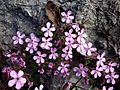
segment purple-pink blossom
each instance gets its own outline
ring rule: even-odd
[[[85,47],[84,51],[86,52],[86,55],[91,56],[93,51],[94,53],[97,49],[92,47],[93,45],[90,41],[88,44],[84,44],[84,49]]]
[[[30,53],[34,53],[32,52],[37,51],[37,47],[40,40],[40,39],[36,37],[34,33],[31,33],[30,36],[30,38],[26,38],[25,41],[26,42],[28,43],[26,49],[26,51],[29,51]]]
[[[80,30],[79,24],[77,23],[73,23],[72,26],[73,30],[74,28],[76,32],[79,32]]]
[[[73,29],[70,29],[69,32],[65,32],[66,40],[67,41],[74,41],[74,37],[75,39],[77,35],[75,34],[71,34],[73,33]]]
[[[56,53],[57,49],[58,48],[51,48],[50,52],[51,50],[51,54],[49,55],[49,59],[54,59],[54,60],[58,57],[58,53]]]
[[[119,78],[119,75],[114,72],[111,73],[106,75],[105,78],[107,79],[106,82],[109,83],[111,82],[113,85],[117,82],[114,80]]]
[[[67,69],[71,66],[68,64],[64,64],[62,61],[60,65],[57,69],[59,71],[60,71],[61,74],[65,74],[68,73],[69,69]]]
[[[47,22],[46,25],[46,27],[42,27],[41,29],[44,33],[45,31],[44,36],[46,37],[50,36],[51,38],[53,35],[53,33],[51,32],[55,31],[55,28],[53,24],[52,26],[50,22]]]
[[[83,64],[79,64],[79,67],[74,67],[73,71],[76,72],[76,76],[80,77],[78,76],[82,75],[82,77],[86,77],[87,76],[88,68],[84,67]]]
[[[39,51],[37,51],[37,56],[34,56],[33,59],[37,61],[35,62],[39,64],[42,63],[46,62],[45,61],[45,59],[44,58],[48,55],[44,53],[43,54]]]
[[[21,44],[21,45],[25,42],[22,40],[25,36],[25,34],[23,34],[19,31],[17,31],[17,35],[15,36],[13,36],[12,40],[13,38],[13,43],[16,44]]]
[[[42,43],[40,45],[42,49],[47,49],[48,50],[52,47],[52,43],[50,41],[53,39],[51,38],[47,38],[43,37],[42,39]]]
[[[94,75],[94,78],[101,77],[102,76],[101,71],[103,71],[102,67],[96,67],[96,69],[91,71],[91,74]]]
[[[66,12],[68,13],[63,12],[61,13],[62,17],[62,22],[71,23],[72,23],[72,21],[74,18],[74,16],[70,15],[73,13],[70,11]]]
[[[108,65],[104,65],[102,66],[106,73],[113,72],[114,72],[114,67],[118,66],[117,65],[117,63],[115,61],[114,63],[110,62],[109,61]]]
[[[99,65],[103,66],[105,61],[106,61],[105,57],[103,56],[105,56],[105,52],[101,53],[103,54],[97,56],[98,61],[97,62],[97,66],[101,66]]]
[[[23,77],[24,73],[24,72],[20,70],[18,73],[16,71],[12,70],[10,73],[10,76],[14,79],[10,80],[9,79],[8,86],[11,87],[15,85],[15,88],[18,90],[22,88],[20,87],[23,87],[26,82],[26,78]]]
[[[66,60],[68,60],[72,58],[73,57],[72,52],[72,50],[66,50],[66,48],[64,48],[62,49],[63,53],[62,52],[61,57],[65,59]]]

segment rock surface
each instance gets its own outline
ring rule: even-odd
[[[85,27],[90,41],[92,41],[97,48],[103,50],[105,49],[108,50],[109,55],[112,55],[116,53],[120,48],[120,5],[120,1],[118,0],[52,0],[55,4],[61,7],[65,10],[71,9],[76,18],[75,22],[76,21],[78,22]],[[45,5],[47,2],[47,0],[0,0],[0,48],[2,48],[5,50],[7,50],[12,47],[11,44],[11,39],[12,35],[14,35],[17,30],[24,32],[28,34],[32,32],[33,32],[37,33],[39,30],[41,24],[43,24],[43,20],[46,20],[47,17],[45,13]],[[51,90],[60,90],[58,89],[62,86],[63,80],[57,81],[57,79],[52,79],[54,86],[50,85],[52,86]],[[76,81],[76,79],[72,77],[70,78],[74,81]],[[112,49],[112,54],[111,52]]]

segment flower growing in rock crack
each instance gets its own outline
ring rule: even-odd
[[[30,53],[34,53],[32,52],[37,51],[37,47],[40,40],[40,39],[36,37],[34,33],[31,33],[30,36],[30,38],[26,38],[25,41],[26,42],[28,43],[26,49],[26,51],[29,51]]]
[[[107,79],[106,82],[109,83],[111,82],[114,86],[115,82],[116,84],[115,79],[119,78],[119,75],[114,72],[111,73],[106,75],[105,78]]]
[[[103,86],[102,90],[113,90],[115,88],[112,87],[108,87],[110,88],[106,89],[106,86]]]
[[[15,36],[13,36],[12,40],[13,38],[13,43],[16,44],[21,44],[21,45],[25,42],[22,40],[25,36],[25,34],[23,34],[19,31],[17,31],[17,35]]]
[[[45,61],[45,59],[44,58],[48,55],[44,53],[43,55],[40,51],[37,51],[37,56],[34,56],[33,59],[37,61],[35,62],[39,64],[40,63],[44,63]]]
[[[105,57],[104,59],[105,53],[104,51],[102,54],[97,56],[98,61],[97,62],[97,66],[101,66],[99,65],[103,66],[105,61],[106,61]]]
[[[52,47],[52,43],[50,41],[53,39],[51,38],[47,38],[47,40],[44,36],[42,39],[43,44],[42,42],[40,45],[42,49],[47,49],[48,50]]]
[[[98,77],[96,76],[101,77],[101,75],[102,75],[100,71],[103,71],[102,67],[98,67],[100,68],[96,67],[96,70],[92,70],[91,72],[92,76],[93,74],[95,79],[96,78]]]
[[[66,40],[67,41],[74,41],[74,38],[78,35],[74,34],[71,33],[73,33],[73,29],[70,29],[69,32],[65,32]]]
[[[24,72],[20,70],[18,73],[16,71],[12,70],[10,73],[10,75],[13,79],[8,82],[8,86],[11,87],[16,84],[15,88],[17,89],[21,89],[21,87],[23,87],[26,82],[26,78],[23,78]]]
[[[73,30],[74,28],[76,32],[79,32],[80,30],[79,24],[77,23],[73,23],[72,26]]]
[[[62,61],[60,65],[57,69],[59,71],[60,71],[61,74],[68,73],[69,69],[67,68],[71,65],[67,64],[64,64]]]
[[[84,44],[85,49],[84,49],[86,53],[86,55],[91,56],[93,51],[94,52],[98,49],[91,47],[93,46],[91,42],[87,43],[89,44]]]
[[[72,58],[73,57],[72,52],[73,51],[69,50],[67,52],[66,48],[64,48],[62,49],[63,53],[62,55],[61,53],[61,57],[65,59],[66,60],[68,60]]]
[[[63,12],[61,13],[62,17],[62,22],[71,23],[72,23],[72,21],[74,18],[74,16],[70,15],[73,13],[70,11],[66,12],[68,13]]]
[[[43,90],[44,86],[41,84],[38,89],[36,86],[34,90]]]
[[[81,77],[86,77],[87,75],[88,68],[84,67],[83,64],[79,64],[79,67],[74,67],[73,71],[76,72],[76,76],[79,77],[81,75],[83,76]]]
[[[46,23],[46,27],[43,27],[41,29],[43,32],[46,32],[44,34],[45,37],[48,37],[49,35],[51,38],[53,35],[52,31],[55,31],[55,27],[53,25],[51,25],[51,23],[49,22]],[[52,26],[52,27],[51,27]]]
[[[54,60],[58,57],[58,53],[56,53],[57,49],[58,48],[51,48],[51,54],[49,55],[49,59],[54,59]]]
[[[113,72],[114,72],[114,67],[117,66],[117,63],[113,62],[115,63],[109,62],[108,65],[104,65],[102,66],[106,73]]]

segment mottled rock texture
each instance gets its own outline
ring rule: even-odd
[[[86,28],[86,31],[88,35],[88,40],[92,41],[97,48],[101,51],[102,50],[106,50],[106,53],[108,50],[108,55],[110,56],[115,54],[120,47],[120,1],[118,0],[52,0],[55,4],[61,7],[65,10],[71,9],[72,10],[74,15],[75,15],[75,21],[78,22]],[[10,48],[12,48],[11,43],[11,39],[12,35],[14,35],[17,30],[24,32],[28,34],[32,32],[35,32],[37,35],[37,33],[40,29],[40,28],[43,24],[45,22],[49,19],[48,18],[45,13],[45,5],[47,2],[47,0],[0,0],[0,48],[7,50]],[[52,83],[50,82],[48,86],[52,86],[50,88],[50,90],[59,90],[59,89],[62,85],[64,78],[62,81],[62,78],[56,79],[57,78],[52,78]],[[74,81],[75,79],[71,76],[70,78]]]

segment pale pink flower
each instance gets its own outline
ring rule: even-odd
[[[84,49],[86,53],[86,55],[91,56],[93,51],[94,53],[97,49],[92,47],[93,45],[90,41],[88,44],[84,44],[85,49]]]
[[[70,15],[73,13],[70,11],[66,12],[68,13],[63,12],[61,13],[62,17],[62,22],[71,23],[72,23],[72,21],[74,18],[74,16]]]
[[[40,39],[36,37],[34,33],[31,33],[30,36],[30,38],[26,38],[25,41],[26,42],[28,43],[26,49],[26,51],[29,51],[30,53],[34,53],[32,52],[37,51],[37,47],[40,40]]]
[[[48,55],[44,53],[43,55],[40,51],[37,51],[37,56],[34,56],[33,59],[37,61],[35,62],[39,64],[40,63],[44,63],[45,61],[45,59],[44,58]]]
[[[102,54],[97,56],[98,61],[97,62],[97,66],[101,66],[99,65],[103,66],[105,61],[106,61],[105,57],[104,59],[105,53],[104,51]]]
[[[117,66],[117,63],[113,62],[115,63],[109,62],[108,65],[104,65],[102,66],[106,73],[113,72],[114,72],[114,67]]]
[[[94,74],[94,78],[97,78],[97,76],[100,77],[102,76],[101,71],[103,71],[102,67],[98,67],[100,68],[96,67],[96,70],[92,70],[91,73],[93,76]]]
[[[54,65],[51,61],[48,65],[48,67],[52,69],[54,66]]]
[[[47,38],[47,40],[44,36],[42,39],[43,44],[42,42],[40,45],[42,49],[47,49],[48,50],[52,47],[52,43],[50,41],[53,39],[51,38]]]
[[[82,77],[86,77],[87,76],[88,68],[84,67],[83,64],[79,64],[79,67],[74,67],[73,71],[76,72],[76,76],[80,77],[78,76],[82,75]]]
[[[16,44],[21,44],[21,45],[25,42],[22,40],[25,36],[25,34],[23,34],[19,31],[17,31],[17,35],[15,36],[13,36],[12,40],[13,38],[13,43]]]
[[[113,90],[115,88],[112,87],[108,87],[110,88],[106,89],[106,86],[103,86],[102,90]]]
[[[58,48],[51,48],[51,54],[49,55],[49,59],[54,59],[54,60],[58,57],[58,53],[56,53],[57,49]]]
[[[115,82],[116,84],[115,79],[117,79],[119,78],[119,75],[114,72],[111,73],[106,75],[105,78],[108,80],[105,82],[110,83],[111,82],[114,86]]]
[[[68,50],[72,50],[72,49],[74,46],[74,41],[66,41],[65,44],[66,45],[65,49]]]
[[[38,89],[36,86],[34,90],[43,90],[44,86],[41,84]]]
[[[46,32],[44,34],[45,37],[48,37],[49,35],[51,37],[53,36],[53,33],[52,32],[55,31],[55,28],[54,25],[51,25],[51,23],[49,22],[46,23],[46,27],[43,27],[41,29],[43,32]],[[52,27],[51,27],[52,26]]]
[[[33,82],[30,82],[29,80],[28,85],[30,89],[33,85]]]
[[[73,29],[70,29],[69,32],[65,32],[66,40],[67,41],[74,41],[74,37],[75,39],[77,35],[75,34],[71,34],[73,33]]]
[[[39,68],[41,69],[37,71],[41,74],[44,74],[45,70],[43,68]]]
[[[85,44],[86,40],[85,39],[87,36],[84,29],[82,28],[80,32],[78,32],[77,42],[79,43],[84,42]]]
[[[72,52],[73,51],[69,50],[67,52],[66,48],[64,48],[62,49],[63,53],[62,55],[61,53],[61,57],[65,59],[66,60],[68,60],[72,58],[73,57]]]
[[[69,71],[68,67],[71,65],[67,64],[64,64],[62,61],[60,65],[57,69],[57,70],[61,72],[63,74],[68,72]]]
[[[17,74],[16,71],[12,70],[10,73],[10,75],[13,79],[8,82],[8,86],[11,87],[15,85],[16,84],[15,88],[19,90],[20,88],[21,90],[21,86],[22,88],[26,82],[26,78],[23,78],[24,72],[20,70]]]
[[[73,30],[74,28],[76,32],[79,32],[80,30],[79,24],[77,23],[73,23],[72,26]]]

